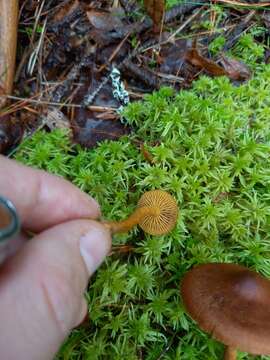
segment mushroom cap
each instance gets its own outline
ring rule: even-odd
[[[140,227],[146,232],[152,235],[163,235],[169,232],[173,229],[176,224],[178,215],[178,207],[176,202],[174,198],[168,193],[164,191],[160,190],[153,190],[147,192],[143,194],[138,203],[138,208],[145,207],[153,208],[157,210],[156,214],[146,215],[143,218],[139,223]]]
[[[257,273],[239,265],[233,264],[223,264],[214,263],[196,266],[184,276],[182,283],[181,290],[184,304],[189,314],[198,324],[201,328],[226,345],[253,354],[262,354],[266,355],[270,354],[270,281]]]

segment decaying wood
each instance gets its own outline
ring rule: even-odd
[[[18,10],[18,0],[0,0],[0,66],[0,95],[6,95],[12,92],[14,72],[15,62],[16,57],[17,39]],[[0,108],[5,104],[6,100],[3,96],[0,100]]]

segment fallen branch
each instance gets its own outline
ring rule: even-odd
[[[11,94],[13,86],[14,71],[16,58],[17,38],[18,11],[18,0],[0,0],[0,12],[1,16],[0,27],[0,93],[6,95]],[[6,97],[2,96],[0,100],[0,108],[5,105],[6,101]]]

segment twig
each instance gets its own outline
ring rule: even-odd
[[[172,41],[178,33],[182,31],[188,24],[198,16],[201,11],[201,8],[199,9],[193,14],[183,23],[180,26],[172,35],[170,35],[168,39],[162,43],[162,44]]]
[[[142,82],[148,86],[155,89],[159,88],[160,84],[160,81],[157,75],[152,73],[149,69],[140,67],[128,60],[125,60],[122,65],[124,70],[129,74],[127,75],[134,77]]]
[[[237,25],[230,36],[230,39],[228,39],[222,50],[224,52],[228,51],[231,47],[232,48],[242,34],[244,30],[248,27],[250,21],[254,16],[257,13],[255,12],[257,11],[253,10]]]
[[[247,3],[231,0],[215,0],[218,2],[227,4],[232,5],[244,7],[255,8],[264,8],[270,6],[270,2],[256,3]]]
[[[185,79],[181,77],[171,74],[162,73],[160,72],[156,72],[157,76],[158,76],[171,82],[176,82],[180,83],[185,81]]]
[[[31,103],[39,105],[48,105],[62,107],[67,107],[82,108],[83,106],[79,104],[71,104],[56,102],[52,102],[44,100],[37,100],[24,98],[8,95],[10,96],[4,96],[6,97],[4,98],[9,98],[9,99],[22,101],[26,103]],[[90,110],[97,112],[114,111],[119,110],[116,108],[111,107],[95,106],[88,106],[87,108]],[[3,96],[0,96],[0,98],[5,97]]]
[[[46,18],[43,25],[41,35],[40,33],[40,38],[38,42],[37,46],[34,50],[29,59],[28,65],[27,68],[27,73],[30,75],[32,75],[34,70],[35,65],[40,51],[42,46],[46,30],[47,20],[47,18]]]
[[[182,24],[181,25],[174,33],[169,36],[169,38],[162,42],[161,42],[154,44],[151,46],[142,49],[141,52],[145,52],[151,49],[158,47],[174,40],[175,36],[185,28],[193,19],[197,17],[201,10],[202,9],[199,9],[193,14]]]
[[[168,352],[172,345],[176,336],[177,332],[175,332],[172,337],[169,343],[166,345],[165,349],[164,349],[156,360],[161,360],[167,352]]]
[[[103,71],[106,66],[112,62],[112,61],[120,50],[123,45],[126,41],[130,35],[130,32],[128,32],[124,38],[122,40],[117,46],[114,50],[110,56],[110,57],[107,63],[103,64],[99,69],[99,72]]]

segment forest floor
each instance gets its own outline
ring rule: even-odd
[[[0,112],[0,116],[6,119],[1,126],[2,133],[0,145],[0,151],[7,151],[22,139],[30,135],[38,128],[52,129],[62,127],[68,127],[72,129],[74,141],[88,147],[93,147],[97,142],[106,138],[117,139],[128,131],[119,121],[119,108],[131,101],[142,99],[144,95],[167,85],[179,90],[189,88],[194,80],[204,73],[214,76],[226,75],[234,82],[242,82],[251,77],[251,69],[243,61],[239,61],[243,47],[246,55],[245,60],[261,54],[255,54],[262,49],[255,45],[262,45],[264,50],[262,61],[268,62],[270,53],[268,48],[270,19],[267,3],[240,2],[231,0],[172,1],[145,1],[149,17],[142,2],[130,0],[98,1],[81,1],[77,0],[59,1],[30,1],[20,1],[20,14],[18,32],[18,45],[14,92],[9,97],[9,104]],[[241,47],[234,51],[239,39],[242,39]],[[243,38],[244,33],[250,35]]]

